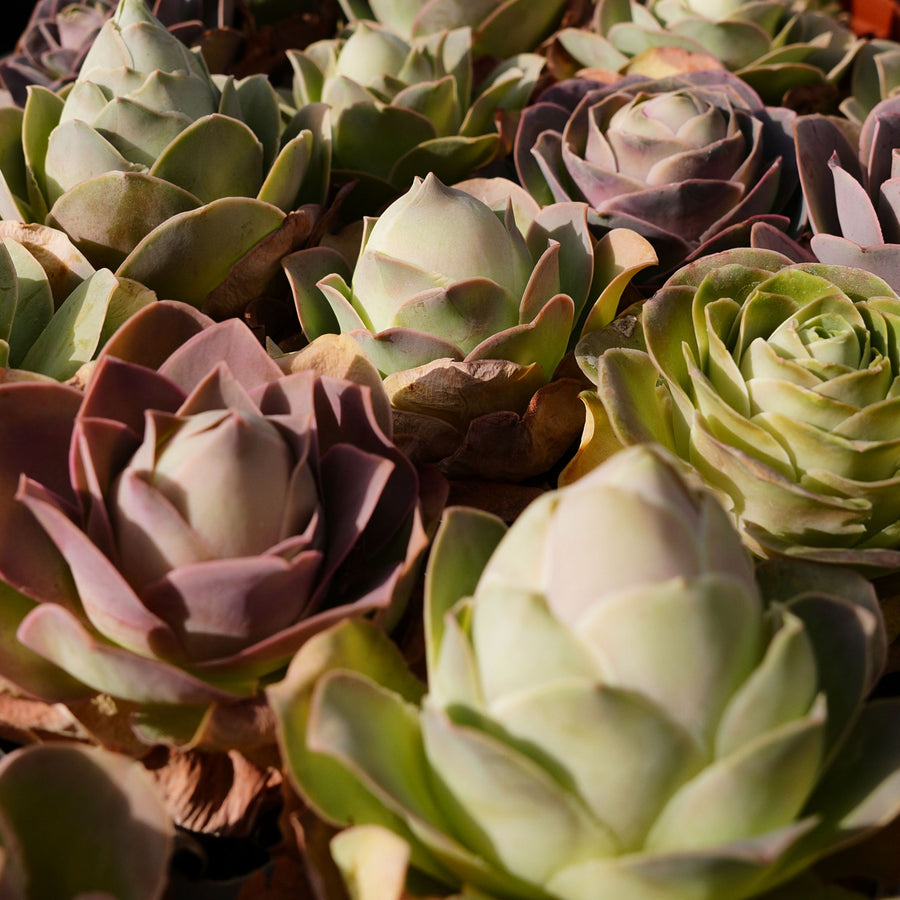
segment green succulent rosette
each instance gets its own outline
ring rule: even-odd
[[[579,362],[598,387],[584,396],[590,418],[580,451],[566,476],[570,481],[620,446],[656,440],[692,464],[709,484],[718,489],[753,551],[764,556],[784,554],[877,570],[900,568],[900,495],[898,477],[900,445],[900,298],[884,281],[861,269],[815,263],[795,264],[777,252],[762,250],[732,250],[706,257],[681,269],[639,311],[638,340],[625,347],[612,330],[589,336],[578,346]]]
[[[535,49],[542,39],[548,35],[561,19],[566,6],[565,0],[470,0],[463,2],[456,0],[339,0],[342,9],[349,20],[376,20],[408,38],[424,37],[449,29],[467,27],[473,30],[475,54],[504,58]]]
[[[575,65],[588,69],[625,70],[632,60],[643,59],[664,47],[712,57],[747,82],[770,106],[788,102],[792,90],[836,83],[848,70],[864,42],[820,3],[791,3],[780,0],[653,0],[647,4],[630,0],[598,0],[589,28],[565,28],[553,36]]]
[[[412,41],[386,27],[361,20],[340,37],[311,44],[305,49],[287,52],[294,71],[293,100],[299,110],[312,103],[324,103],[331,109],[333,172],[335,181],[361,181],[372,199],[366,209],[376,209],[409,187],[415,176],[424,177],[431,171],[448,184],[463,179],[502,153],[501,137],[495,117],[500,109],[519,109],[526,104],[544,63],[542,56],[522,53],[503,61],[476,85],[473,64],[472,34],[470,28],[447,30]]]
[[[472,426],[489,428],[497,419],[524,414],[534,395],[547,384],[579,334],[609,323],[633,274],[657,262],[650,243],[630,229],[616,229],[597,242],[589,231],[587,205],[574,202],[552,204],[542,209],[521,187],[505,179],[475,179],[450,189],[431,173],[420,180],[376,218],[365,218],[360,250],[354,265],[330,245],[301,250],[283,259],[303,331],[311,341],[327,333],[347,333],[381,373],[395,413],[402,413],[406,423],[434,452],[426,456],[432,461],[450,456],[464,441],[475,442]],[[554,463],[543,457],[528,464],[536,475]],[[580,422],[557,450],[560,456],[577,436]]]
[[[23,111],[5,109],[0,128],[0,218],[48,224],[65,232],[92,263],[146,284],[164,296],[199,305],[222,283],[236,262],[285,223],[286,215],[303,203],[323,200],[329,172],[327,112],[321,105],[306,108],[284,126],[278,95],[263,75],[214,81],[200,56],[189,50],[149,12],[143,0],[121,0],[114,15],[100,30],[73,85],[58,92],[33,86]]]
[[[472,510],[449,510],[435,539],[425,581],[428,690],[413,677],[391,642],[361,623],[343,625],[314,638],[295,658],[284,681],[268,689],[289,774],[313,809],[337,826],[354,826],[334,839],[333,850],[355,897],[398,898],[404,885],[412,894],[512,900],[697,900],[746,900],[789,881],[822,856],[877,829],[900,808],[898,700],[862,704],[884,660],[885,637],[872,586],[858,574],[793,560],[769,564],[755,581],[751,561],[713,493],[687,480],[678,463],[659,448],[630,448],[571,486],[541,496],[507,529],[499,520]]]

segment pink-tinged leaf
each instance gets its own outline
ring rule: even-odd
[[[646,185],[643,181],[621,174],[615,170],[603,168],[584,159],[571,151],[567,145],[562,146],[562,156],[567,172],[587,202],[595,208],[600,208],[610,201],[646,189]]]
[[[862,246],[871,246],[885,243],[876,212],[868,195],[861,184],[841,167],[834,153],[828,163],[834,179],[834,192],[837,212],[841,233],[843,237]]]
[[[743,198],[744,192],[742,185],[726,182],[712,182],[697,180],[691,180],[676,184],[663,186],[612,198],[597,209],[602,215],[623,213],[639,221],[650,223],[688,241],[698,241],[708,228],[728,213]]]
[[[727,228],[736,226],[756,216],[762,216],[777,206],[779,191],[785,189],[782,178],[783,160],[779,157],[774,160],[769,168],[763,174],[758,174],[748,186],[749,190],[737,204],[719,220],[712,224],[701,237],[701,241],[710,240]]]
[[[56,604],[42,604],[29,613],[18,630],[18,638],[22,643],[96,691],[137,703],[205,704],[233,699],[235,695],[198,679],[182,669],[157,659],[151,659],[105,643],[93,636],[76,616]]]
[[[281,371],[243,322],[238,319],[227,319],[200,332],[176,350],[160,368],[159,372],[187,392],[191,391],[206,378],[218,363],[225,361],[242,386],[247,390],[280,377]]]
[[[149,656],[168,656],[181,655],[175,638],[169,626],[146,609],[130,586],[113,564],[70,519],[47,490],[36,482],[23,475],[17,496],[31,511],[59,549],[69,566],[85,613],[90,621],[100,632],[124,647]]]
[[[562,132],[569,118],[569,111],[563,107],[552,103],[537,103],[523,110],[516,135],[514,150],[515,165],[522,184],[545,206],[555,199],[554,192],[548,187],[538,159],[532,149],[537,145],[543,134],[548,133],[556,134],[556,146],[558,151]]]
[[[146,408],[174,413],[184,400],[184,393],[169,380],[146,368],[111,357],[104,357],[96,366],[79,412],[79,418],[107,419],[125,423],[138,440],[144,429],[144,415]]]
[[[352,553],[364,558],[373,557],[395,536],[401,525],[407,522],[415,502],[415,490],[402,489],[411,487],[408,474],[385,457],[366,452],[349,444],[339,444],[323,454],[321,479],[323,504],[328,530],[325,565],[322,574],[323,587]],[[365,540],[359,540],[365,533]]]
[[[883,279],[896,291],[900,292],[900,244],[886,244],[870,247],[863,247],[835,235],[819,233],[813,236],[810,246],[817,259],[826,264],[850,266],[863,269]]]
[[[132,469],[121,473],[109,503],[114,512],[113,524],[119,551],[119,571],[138,595],[150,584],[164,577],[170,569],[212,559],[216,557],[211,549],[185,520],[169,499],[151,484],[149,473]]]
[[[66,566],[52,542],[28,510],[15,499],[21,472],[40,481],[67,503],[75,502],[69,482],[67,460],[72,430],[82,397],[79,391],[55,383],[21,382],[0,387],[0,471],[0,576],[15,587],[37,597],[67,604],[72,604],[73,590]]]
[[[174,351],[196,334],[213,324],[213,320],[199,312],[195,307],[175,301],[162,300],[149,305],[130,318],[110,339],[101,352],[100,356],[113,356],[152,369],[158,369]]]
[[[113,561],[118,558],[113,530],[106,504],[106,499],[117,472],[129,461],[137,446],[134,433],[123,423],[107,419],[81,419],[77,422],[72,442],[69,462],[72,485],[78,493],[83,521],[89,538]]]
[[[874,195],[879,185],[891,177],[893,150],[900,145],[900,105],[896,98],[891,98],[878,104],[867,117],[861,130],[859,144],[859,157],[867,171],[869,189]]]
[[[858,180],[862,175],[855,148],[841,128],[831,118],[821,115],[809,115],[796,118],[794,126],[799,174],[813,232],[838,233],[839,225],[834,196],[833,176],[828,168],[828,161],[835,152],[842,168]]]
[[[298,554],[290,563],[279,557],[266,555],[201,562],[173,569],[163,579],[147,587],[142,598],[148,608],[170,623],[184,647],[189,659],[198,662],[232,655],[249,646],[274,635],[298,621],[315,588],[322,558],[322,552],[312,550]]]
[[[258,408],[247,391],[236,378],[226,362],[219,362],[191,391],[184,403],[177,411],[178,416],[186,417],[213,410],[228,410],[258,417]]]

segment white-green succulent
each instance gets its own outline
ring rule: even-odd
[[[142,0],[121,0],[114,15],[104,24],[86,57],[74,85],[56,92],[33,86],[22,114],[10,110],[0,124],[0,218],[48,224],[65,231],[91,262],[150,285],[165,296],[200,305],[244,254],[284,223],[286,214],[305,202],[322,200],[328,183],[328,132],[324,107],[314,104],[284,124],[277,94],[263,74],[241,79],[212,79],[200,55],[189,50],[151,14]]]
[[[862,704],[885,658],[885,635],[873,589],[861,576],[805,563],[777,562],[757,575],[717,498],[687,479],[676,460],[657,448],[627,449],[577,483],[537,499],[509,529],[488,514],[458,509],[448,512],[433,545],[426,581],[427,693],[386,638],[361,622],[338,627],[307,644],[269,695],[279,721],[280,744],[292,778],[312,807],[335,824],[356,826],[337,838],[333,850],[352,887],[368,883],[372,897],[397,898],[408,863],[410,887],[421,893],[532,900],[745,900],[791,879],[822,856],[888,822],[900,808],[900,700]]]

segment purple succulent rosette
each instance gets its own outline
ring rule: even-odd
[[[521,182],[542,205],[573,199],[587,201],[603,228],[630,227],[652,241],[664,268],[679,264],[695,251],[706,252],[715,239],[718,248],[729,230],[747,231],[755,222],[768,221],[793,231],[801,222],[791,126],[795,113],[782,107],[766,107],[754,90],[729,72],[708,69],[659,80],[633,74],[608,85],[584,79],[569,80],[549,89],[521,117],[514,148],[516,166]]]
[[[863,268],[885,280],[896,291],[900,291],[900,181],[897,168],[897,149],[900,145],[900,98],[894,97],[878,103],[866,117],[860,130],[843,120],[822,115],[801,116],[797,119],[795,127],[801,182],[813,235],[809,248],[822,263]]]
[[[372,613],[387,622],[403,600],[407,579],[427,543],[422,523],[417,472],[378,425],[368,387],[303,370],[286,376],[238,319],[215,324],[185,305],[161,302],[132,319],[107,346],[83,393],[67,385],[36,382],[0,385],[0,407],[5,425],[0,444],[0,593],[4,597],[0,673],[18,686],[45,699],[68,700],[103,692],[131,704],[206,706],[254,695],[267,678],[279,672],[307,637],[344,617]]]

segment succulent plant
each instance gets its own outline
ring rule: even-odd
[[[107,269],[95,270],[64,233],[42,225],[2,221],[0,225],[0,351],[0,367],[40,374],[60,380],[72,378],[81,366],[93,358],[117,328],[134,313],[156,300],[155,295],[138,283],[116,276]],[[17,376],[8,370],[4,375],[7,380]]]
[[[116,0],[38,0],[18,43],[17,52],[0,60],[0,97],[6,94],[7,101],[21,107],[26,103],[28,85],[36,84],[55,90],[75,79],[85,56],[100,29],[116,8]],[[239,40],[239,34],[230,27],[235,17],[233,0],[156,0],[150,4],[153,13],[183,43],[190,45],[203,36],[205,44],[222,43],[236,44]]]
[[[824,263],[864,268],[883,279],[895,290],[900,290],[900,201],[897,194],[898,181],[895,172],[896,147],[900,147],[900,97],[879,102],[868,115],[859,131],[840,119],[818,115],[798,117],[795,128],[801,182],[813,235],[809,245],[818,260]]]
[[[781,254],[764,250],[730,250],[698,260],[679,271],[638,312],[647,352],[637,347],[615,347],[616,335],[588,335],[577,350],[580,363],[598,385],[596,395],[587,394],[590,433],[567,478],[574,478],[618,446],[649,441],[660,442],[691,463],[707,482],[720,490],[750,547],[759,555],[794,555],[876,571],[900,568],[900,522],[895,455],[900,436],[897,412],[900,369],[896,350],[900,298],[884,281],[861,269],[815,263],[794,264]]]
[[[649,244],[633,232],[618,230],[596,245],[587,226],[587,208],[581,203],[553,204],[543,210],[519,187],[504,179],[477,180],[450,189],[429,173],[376,219],[366,218],[361,250],[353,270],[338,252],[325,246],[301,251],[284,259],[304,331],[312,339],[329,332],[349,333],[385,377],[385,387],[395,407],[436,418],[464,435],[471,421],[482,415],[510,411],[521,413],[536,390],[550,379],[569,346],[573,332],[600,327],[612,319],[623,290],[634,273],[656,261]]]
[[[148,773],[137,762],[101,749],[70,743],[35,744],[5,755],[0,763],[0,893],[9,900],[33,900],[40,897],[91,898],[97,900],[158,900],[163,896],[174,843],[174,828],[160,796]]]
[[[60,700],[102,692],[139,707],[165,708],[193,729],[208,706],[254,695],[260,683],[279,671],[308,636],[343,616],[372,613],[389,624],[403,601],[411,569],[425,545],[416,472],[376,421],[370,388],[306,370],[283,375],[242,322],[232,318],[216,325],[186,305],[162,301],[136,315],[118,331],[94,366],[85,393],[61,384],[36,382],[0,385],[6,440],[0,442],[0,529],[5,536],[0,562],[4,634],[19,634],[0,649],[0,672],[19,687],[44,698]]]
[[[363,179],[377,195],[367,209],[375,209],[409,187],[413,178],[433,172],[447,183],[462,180],[501,153],[501,139],[494,117],[499,107],[520,109],[527,101],[544,62],[536,54],[520,54],[501,63],[476,87],[474,83],[471,31],[467,28],[443,31],[413,42],[381,25],[360,21],[339,38],[315,42],[302,51],[287,52],[294,70],[293,97],[296,107],[324,101],[331,109],[333,166],[335,181]]]
[[[151,15],[142,0],[121,0],[114,16],[102,28],[85,59],[76,83],[63,96],[40,87],[32,88],[23,113],[9,109],[0,136],[0,216],[5,219],[46,223],[65,231],[94,266],[114,269],[116,274],[143,282],[163,296],[199,305],[222,282],[236,261],[285,223],[285,215],[305,201],[321,201],[328,182],[328,136],[322,107],[304,109],[282,131],[278,95],[263,75],[214,83],[199,55],[188,50]],[[224,158],[234,161],[228,167],[213,163]]]
[[[762,572],[758,588],[749,557],[713,494],[685,480],[676,461],[657,448],[627,450],[571,486],[541,496],[506,530],[501,521],[472,510],[449,510],[436,537],[426,575],[427,694],[389,641],[362,623],[345,623],[316,637],[295,658],[284,681],[268,688],[287,768],[306,801],[331,823],[356,826],[337,838],[335,852],[354,884],[364,883],[367,866],[378,866],[368,882],[389,884],[402,840],[418,893],[432,897],[462,888],[463,896],[573,900],[713,897],[734,900],[760,895],[838,847],[876,829],[900,810],[900,700],[862,703],[885,658],[885,635],[872,585],[855,573],[786,560]]]
[[[786,213],[796,227],[800,220],[793,141],[790,131],[793,113],[783,108],[765,108],[757,95],[737,77],[721,70],[706,70],[658,80],[632,75],[605,86],[586,80],[567,81],[548,90],[522,114],[515,143],[515,161],[521,182],[541,204],[576,199],[587,201],[602,226],[632,228],[652,241],[664,266],[678,265],[692,252],[718,238],[729,229],[744,227],[771,214]]]
[[[634,0],[598,0],[589,29],[565,28],[554,38],[581,68],[617,71],[659,48],[675,48],[717,59],[727,68],[738,75],[772,106],[790,101],[793,90],[837,83],[847,71],[864,42],[830,12],[836,11],[824,4],[770,0],[654,0],[645,4]]]
[[[349,20],[376,20],[408,38],[425,37],[448,29],[467,27],[473,29],[475,54],[507,58],[519,53],[533,50],[561,19],[566,5],[566,0],[473,0],[461,3],[456,0],[338,0]]]

